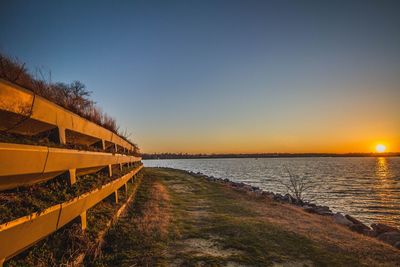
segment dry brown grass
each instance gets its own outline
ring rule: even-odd
[[[283,228],[294,233],[302,235],[327,247],[333,251],[339,251],[344,250],[349,252],[358,256],[361,261],[370,266],[400,266],[400,252],[391,246],[376,239],[353,232],[345,227],[335,223],[331,217],[307,213],[301,208],[287,204],[283,204],[270,200],[259,202],[254,202],[251,196],[245,196],[246,201],[249,201],[249,206],[257,212],[263,220]]]
[[[167,191],[164,186],[160,183],[154,183],[151,188],[149,193],[151,197],[144,207],[141,216],[135,219],[135,224],[137,225],[137,229],[144,235],[142,236],[150,238],[155,234],[161,237],[165,237],[168,233],[168,227],[170,223],[170,216],[168,208],[169,196]]]
[[[94,260],[85,261],[86,266],[163,266],[164,258],[167,253],[167,246],[172,218],[170,214],[170,196],[163,183],[156,181],[150,177],[145,177],[137,191],[135,199],[131,205],[129,205],[125,214],[121,216],[120,220],[109,230],[105,236],[101,256]]]

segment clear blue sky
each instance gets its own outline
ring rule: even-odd
[[[25,62],[32,71],[37,67],[52,71],[52,80],[68,82],[80,79],[93,93],[93,97],[104,110],[117,119],[120,125],[133,133],[132,138],[147,152],[339,152],[370,151],[377,142],[385,143],[391,151],[400,151],[400,1],[289,1],[285,0],[269,1],[18,1],[0,1],[0,50]]]

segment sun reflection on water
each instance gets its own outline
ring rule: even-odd
[[[388,177],[389,172],[387,159],[384,157],[381,157],[377,158],[375,171],[377,176],[380,178],[385,179]]]
[[[378,208],[378,212],[382,212],[382,215],[375,218],[375,222],[380,222],[388,224],[392,224],[392,222],[396,221],[399,215],[395,213],[393,215],[393,209],[396,209],[396,205],[393,201],[397,197],[393,191],[394,185],[395,182],[391,176],[388,159],[384,157],[380,157],[376,159],[375,171],[377,179],[377,183],[375,185],[376,189],[376,196],[379,201],[381,205],[386,207],[386,212]]]

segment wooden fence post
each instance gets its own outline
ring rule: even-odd
[[[112,165],[108,165],[108,174],[110,178],[112,175]]]
[[[114,192],[115,198],[115,203],[118,204],[118,189]]]
[[[87,215],[85,210],[84,212],[80,214],[81,222],[81,227],[83,231],[86,230],[87,226]]]
[[[69,177],[69,184],[72,185],[76,182],[76,169],[69,169],[68,175]]]
[[[65,128],[59,126],[57,127],[58,129],[59,143],[62,144],[66,144],[66,141]]]

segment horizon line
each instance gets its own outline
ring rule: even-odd
[[[351,153],[238,153],[234,154],[232,153],[210,154],[205,154],[201,153],[197,154],[179,153],[141,153],[142,159],[185,159],[208,158],[265,158],[304,157],[400,157],[400,152],[385,152],[381,153],[377,152],[353,152]]]
[[[172,154],[189,155],[286,155],[284,154],[293,155],[305,155],[309,154],[316,155],[320,154],[323,155],[338,155],[359,154],[378,154],[382,155],[389,154],[400,154],[400,151],[380,152],[376,152],[370,151],[372,152],[344,152],[340,153],[334,152],[263,152],[251,153],[253,152],[247,153],[233,153],[225,152],[221,153],[213,152],[198,153],[180,152],[143,152],[140,154],[145,155],[143,154],[150,155]]]

